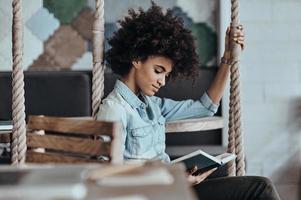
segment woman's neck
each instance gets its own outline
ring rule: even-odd
[[[139,90],[137,86],[136,85],[134,78],[130,76],[130,74],[127,75],[120,78],[122,79],[120,79],[133,93],[137,95],[139,94]]]

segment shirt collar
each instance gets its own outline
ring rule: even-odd
[[[126,101],[128,103],[135,109],[136,108],[144,107],[145,109],[148,105],[148,102],[146,96],[143,94],[141,94],[142,98],[144,99],[145,103],[140,100],[137,95],[132,92],[128,87],[128,86],[123,83],[122,81],[118,80],[117,79],[115,85],[114,89],[116,89],[118,93],[122,94],[121,95]]]

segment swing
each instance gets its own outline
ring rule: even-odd
[[[13,45],[13,58],[12,81],[12,107],[13,129],[11,142],[12,162],[13,165],[24,164],[27,146],[26,145],[26,133],[24,95],[24,78],[22,66],[22,54],[23,50],[22,31],[22,19],[21,0],[13,0],[13,25],[12,29],[13,35],[12,41]],[[237,155],[236,161],[230,164],[228,174],[232,176],[236,175],[240,176],[245,174],[244,152],[241,125],[240,97],[239,80],[239,68],[240,46],[231,40],[231,52],[232,58],[230,82],[230,93],[228,133],[228,152]],[[95,121],[99,106],[100,106],[104,91],[104,72],[103,57],[104,35],[104,0],[96,0],[95,20],[93,26],[93,68],[92,72],[93,76],[92,85],[92,116]],[[185,132],[209,130],[223,128],[223,119],[220,117],[210,117],[206,118],[183,120],[172,122],[166,124],[166,132]],[[231,34],[238,24],[239,0],[231,0]]]

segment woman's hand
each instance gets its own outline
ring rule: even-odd
[[[192,185],[196,185],[200,183],[207,178],[210,174],[214,172],[217,168],[212,169],[201,174],[195,175],[191,175],[197,171],[197,167],[196,166],[188,172],[187,177],[188,182]]]
[[[240,45],[242,50],[244,50],[245,46],[245,36],[244,29],[242,25],[238,25],[235,30],[233,37],[233,41]],[[231,51],[231,39],[230,32],[231,30],[229,26],[226,31],[225,42],[225,51],[224,56],[226,59],[230,59]]]

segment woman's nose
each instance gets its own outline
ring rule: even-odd
[[[159,78],[158,81],[161,87],[165,85],[165,76],[163,76]]]

